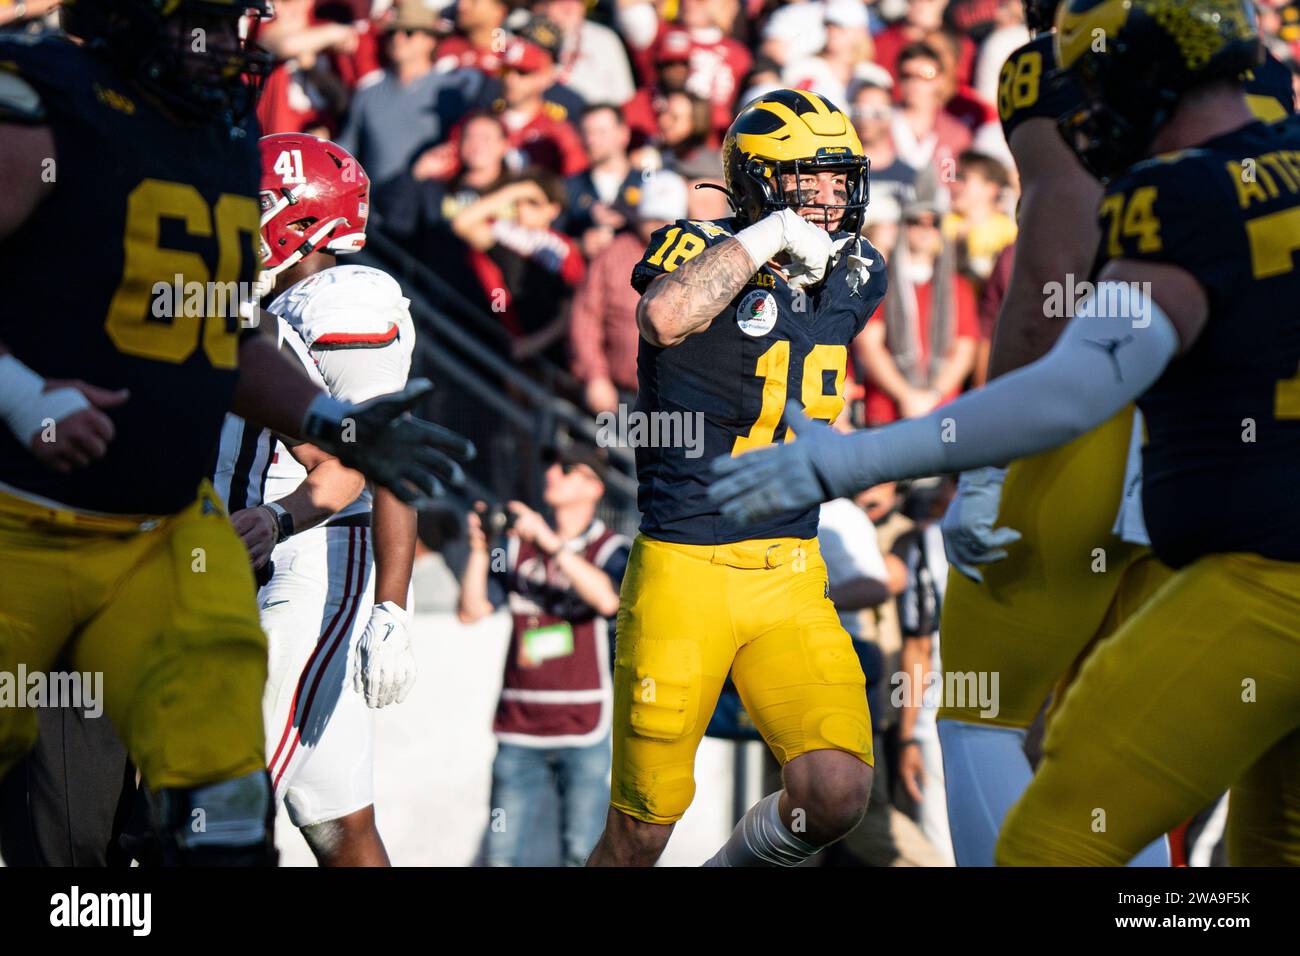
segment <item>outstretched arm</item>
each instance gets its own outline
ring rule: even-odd
[[[439,478],[459,487],[465,478],[457,461],[471,461],[475,453],[473,443],[454,432],[410,416],[410,411],[433,387],[426,379],[415,379],[403,391],[357,404],[341,402],[315,386],[265,337],[253,336],[240,345],[241,373],[231,410],[248,421],[266,426],[289,439],[307,440],[339,458],[344,465],[356,469],[409,504],[421,505],[444,493]]]
[[[1048,355],[922,418],[844,437],[807,421],[792,402],[786,417],[801,439],[794,443],[760,449],[737,458],[717,458],[712,468],[723,477],[708,492],[730,522],[739,525],[848,494],[888,480],[969,469],[1011,460],[1063,445],[1107,420],[1153,385],[1178,351],[1194,343],[1209,316],[1205,291],[1188,272],[1173,265],[1116,261],[1107,266],[1094,296],[1085,302]],[[1148,299],[1134,289],[1138,281],[1149,282],[1153,291]]]
[[[303,422],[309,406],[323,393],[293,361],[281,354],[274,339],[265,335],[254,335],[242,340],[239,350],[239,375],[231,411],[247,421],[267,427],[277,434],[293,439],[301,439]]]

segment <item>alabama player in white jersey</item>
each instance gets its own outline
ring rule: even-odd
[[[415,678],[415,665],[407,634],[407,609],[415,536],[415,513],[381,488],[372,493],[360,475],[309,445],[290,448],[268,433],[254,433],[236,418],[226,426],[215,483],[229,499],[231,518],[257,568],[272,569],[259,594],[262,624],[269,637],[270,660],[264,707],[268,767],[276,793],[322,865],[388,865],[388,856],[374,822],[371,709],[404,700]],[[294,353],[309,376],[340,400],[360,401],[404,387],[411,362],[415,332],[401,288],[388,274],[365,266],[335,265],[335,256],[364,246],[370,182],[358,162],[337,144],[292,133],[262,138],[261,222],[263,277],[279,293],[266,311],[276,316],[281,349]]]

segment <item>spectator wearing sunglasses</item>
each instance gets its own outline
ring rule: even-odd
[[[892,130],[894,114],[892,83],[886,74],[878,79],[859,82],[854,86],[850,104],[851,114],[865,153],[871,162],[870,177],[871,202],[874,204],[886,196],[892,197],[900,207],[911,203],[917,194],[918,170],[900,158],[894,144]]]
[[[611,619],[618,611],[621,584],[631,544],[595,516],[604,492],[605,463],[597,448],[575,445],[550,452],[543,497],[554,524],[518,500],[506,506],[512,522],[496,558],[480,517],[484,505],[468,516],[469,557],[462,578],[457,617],[465,624],[480,620],[504,604],[511,614],[511,636],[494,727],[498,745],[492,776],[491,811],[486,844],[488,866],[521,866],[530,844],[555,843],[554,834],[541,834],[537,811],[549,789],[558,802],[563,863],[582,866],[602,830],[609,799],[612,686]]]
[[[883,308],[873,315],[855,343],[859,359],[867,371],[866,416],[868,425],[880,425],[902,418],[921,416],[957,395],[974,366],[979,330],[975,293],[970,283],[957,272],[955,251],[941,237],[938,208],[932,201],[917,201],[903,210],[903,233],[889,261],[889,287]]]
[[[908,46],[898,55],[897,107],[892,126],[893,141],[901,159],[918,169],[933,166],[941,182],[950,182],[954,179],[956,156],[969,147],[972,141],[971,129],[945,110],[948,84],[943,73],[943,58],[932,46],[922,43]]]

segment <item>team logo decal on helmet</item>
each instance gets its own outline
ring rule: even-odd
[[[260,193],[261,221],[261,256],[264,275],[272,276],[292,266],[317,248],[343,255],[360,250],[365,245],[365,231],[369,213],[370,180],[358,161],[346,150],[334,143],[304,134],[272,134],[259,140],[262,166]]]
[[[748,103],[733,121],[723,142],[722,155],[726,185],[737,216],[747,225],[780,208],[821,207],[829,217],[832,210],[843,210],[839,231],[857,232],[868,200],[869,164],[850,118],[822,95],[802,90],[782,89],[765,94]],[[781,176],[814,174],[825,171],[845,172],[847,179],[847,197],[843,204],[803,203],[797,193],[786,195]]]
[[[1060,119],[1062,133],[1088,169],[1104,180],[1142,158],[1183,94],[1194,87],[1216,80],[1234,79],[1262,61],[1263,53],[1251,0],[1065,0],[1057,13],[1055,43],[1059,67],[1077,76],[1088,98],[1083,108]]]

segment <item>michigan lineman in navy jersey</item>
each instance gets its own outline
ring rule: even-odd
[[[1300,859],[1300,582],[1300,509],[1289,489],[1300,455],[1300,320],[1295,252],[1300,248],[1300,119],[1261,123],[1247,104],[1240,77],[1261,55],[1252,6],[1239,0],[1071,0],[1057,13],[1057,48],[1062,65],[1084,83],[1085,103],[1061,125],[1086,167],[1109,182],[1100,207],[1099,284],[1046,357],[923,419],[843,440],[822,430],[793,446],[718,467],[731,473],[710,490],[727,515],[741,521],[903,475],[984,464],[1063,444],[1138,398],[1149,437],[1143,452],[1143,507],[1154,552],[1174,573],[1146,604],[1090,653],[1048,728],[1040,770],[1007,818],[996,852],[999,864],[1120,864],[1231,786],[1228,855],[1238,865],[1296,865]],[[1227,498],[1219,509],[1202,507],[1210,491]]]
[[[1000,822],[1030,780],[1030,766],[1023,749],[1025,732],[1054,686],[1067,678],[1092,642],[1117,628],[1166,579],[1169,570],[1152,556],[1140,511],[1139,418],[1126,408],[1111,421],[1063,447],[1019,461],[1006,468],[992,467],[965,473],[943,526],[952,567],[941,624],[945,663],[953,672],[999,673],[1001,701],[997,716],[989,717],[967,702],[946,700],[939,714],[953,846],[960,865],[991,865]],[[1094,215],[1103,187],[1080,163],[1058,132],[1057,118],[1080,109],[1085,94],[1074,76],[1057,72],[1051,24],[1059,0],[1026,0],[1026,19],[1037,36],[1009,56],[1000,73],[998,110],[1022,183],[1015,263],[991,355],[990,378],[996,378],[1043,355],[1065,324],[1046,314],[1046,290],[1090,277],[1099,234]],[[1289,71],[1271,56],[1246,74],[1247,101],[1258,118],[1272,121],[1294,112]],[[1168,856],[1161,840],[1134,863],[1163,864]],[[1105,555],[1105,572],[1098,572],[1097,551]]]
[[[189,310],[156,297],[180,279],[206,290],[253,281],[256,269],[257,161],[247,74],[261,63],[238,38],[239,19],[269,10],[261,0],[77,0],[64,4],[65,25],[84,45],[57,38],[0,38],[0,403],[0,636],[0,672],[43,671],[66,649],[76,670],[104,673],[105,709],[144,776],[167,862],[244,863],[269,860],[269,789],[264,767],[260,696],[266,672],[266,642],[257,624],[249,564],[207,479],[224,411],[232,406],[287,435],[309,439],[414,498],[431,493],[434,473],[456,476],[457,468],[438,448],[465,454],[464,442],[399,417],[418,395],[405,395],[357,409],[332,399],[298,376],[262,337],[242,335],[235,307]],[[31,708],[0,707],[0,772],[30,746],[37,725]],[[75,281],[67,281],[57,251],[82,246]],[[357,442],[343,444],[344,417],[355,421]],[[191,52],[195,29],[204,31],[206,52]],[[192,828],[192,810],[202,807],[208,826]]]
[[[735,217],[713,221],[680,221],[655,233],[631,280],[641,294],[638,413],[652,423],[694,416],[702,428],[702,441],[667,446],[636,442],[642,524],[624,581],[616,651],[612,795],[606,828],[591,857],[591,865],[652,865],[694,796],[694,754],[729,671],[751,716],[784,768],[785,789],[754,806],[712,865],[794,865],[855,827],[866,806],[873,756],[863,673],[827,593],[826,572],[816,544],[818,509],[798,509],[727,530],[706,495],[709,462],[793,438],[782,412],[788,395],[810,415],[829,423],[842,409],[848,347],[885,293],[884,260],[856,234],[867,198],[867,162],[849,117],[818,94],[780,89],[754,100],[739,113],[724,142],[723,156]]]

